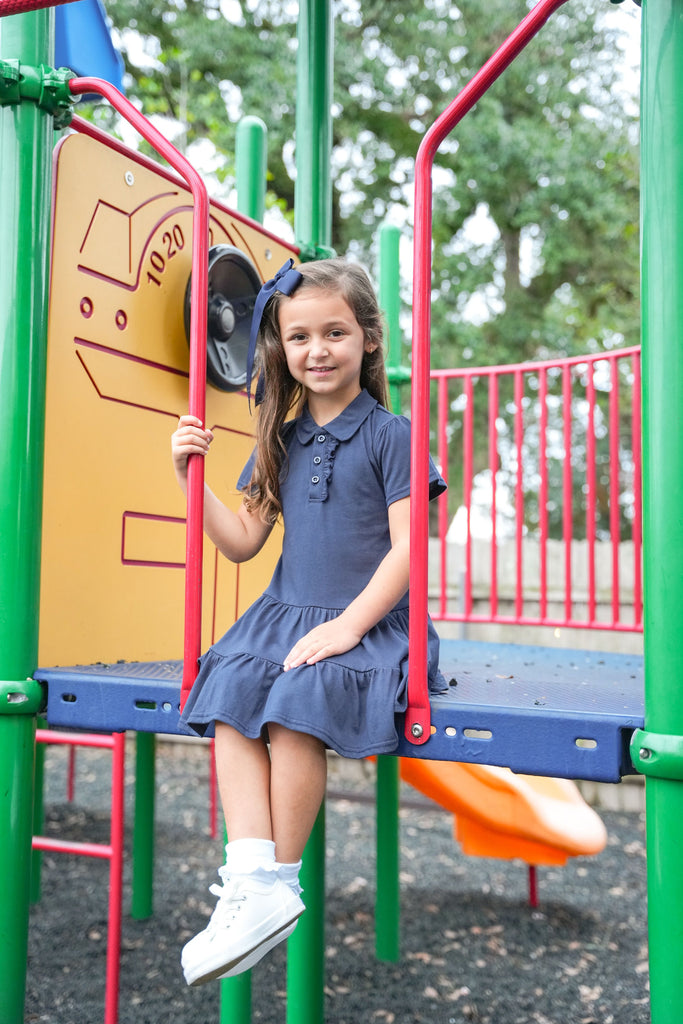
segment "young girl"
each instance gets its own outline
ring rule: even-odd
[[[204,657],[181,719],[201,736],[214,725],[217,773],[229,840],[219,886],[210,889],[219,899],[208,926],[185,946],[181,962],[189,985],[245,971],[292,932],[304,908],[298,878],[302,854],[326,790],[326,747],[352,759],[394,750],[398,740],[395,718],[407,704],[410,451],[410,421],[387,412],[381,312],[366,273],[357,265],[333,259],[282,269],[257,298],[252,336],[259,335],[260,368],[256,449],[237,482],[245,500],[235,515],[206,487],[204,529],[217,548],[234,563],[248,560],[261,549],[280,514],[285,528],[282,554],[267,590]],[[186,489],[188,456],[207,453],[213,436],[195,417],[183,416],[171,441],[174,466],[181,488]],[[446,689],[438,669],[438,637],[429,623],[429,681],[432,690]],[[430,497],[446,488],[430,459]]]

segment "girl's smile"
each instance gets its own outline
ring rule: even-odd
[[[360,374],[364,352],[374,351],[375,345],[368,342],[349,305],[340,293],[308,288],[281,301],[279,313],[280,332],[289,371],[296,381],[306,389],[311,414],[320,422],[318,415],[324,415],[328,421],[344,409],[360,392]]]

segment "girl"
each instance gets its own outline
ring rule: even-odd
[[[280,514],[285,526],[282,554],[267,590],[204,657],[181,720],[202,736],[214,725],[218,781],[229,837],[225,865],[218,870],[224,886],[211,888],[220,897],[208,926],[184,947],[181,964],[190,985],[245,971],[292,932],[304,908],[298,878],[302,853],[318,813],[326,786],[326,746],[352,759],[394,750],[398,741],[395,716],[406,708],[408,639],[410,421],[387,412],[381,313],[367,275],[359,266],[335,258],[291,268],[291,261],[262,289],[256,303],[251,338],[259,340],[261,369],[256,401],[260,403],[256,447],[237,484],[245,499],[235,515],[206,487],[204,530],[223,555],[238,563],[251,558],[261,549]],[[173,462],[180,487],[186,490],[188,456],[207,454],[213,436],[195,417],[183,416],[172,439]],[[430,622],[430,688],[446,689],[438,669],[438,639]],[[430,497],[446,487],[430,459]]]

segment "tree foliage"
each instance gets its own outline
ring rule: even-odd
[[[606,0],[590,0],[561,9],[444,143],[437,157],[434,176],[433,362],[442,366],[515,361],[540,356],[591,351],[638,342],[638,180],[634,115],[625,109],[616,53],[618,32],[601,24]],[[335,6],[334,179],[334,247],[371,263],[376,228],[385,217],[409,223],[414,157],[427,127],[527,13],[526,0],[459,0],[337,0]],[[269,127],[269,200],[291,214],[293,202],[293,152],[296,91],[296,4],[271,0],[150,0],[108,0],[107,9],[117,31],[131,81],[129,91],[146,113],[169,118],[179,127],[182,146],[209,138],[218,156],[217,177],[229,185],[232,179],[235,120],[244,113],[259,115]]]

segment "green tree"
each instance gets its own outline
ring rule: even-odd
[[[561,8],[457,128],[438,153],[434,175],[434,213],[432,362],[438,366],[494,364],[601,350],[639,342],[638,283],[638,164],[636,116],[626,105],[617,51],[619,28],[606,26],[607,0],[590,0]],[[336,0],[335,8],[334,181],[333,245],[373,265],[376,228],[385,217],[404,222],[409,233],[415,155],[427,127],[519,23],[529,9],[526,0],[459,0]],[[146,113],[170,119],[184,147],[209,138],[217,153],[217,177],[228,189],[233,179],[234,122],[243,114],[258,114],[269,127],[269,199],[292,217],[296,85],[296,4],[266,0],[153,0],[108,0],[107,9],[117,30],[131,81],[129,91]],[[477,421],[474,470],[486,465],[486,428]],[[404,281],[404,297],[410,302],[411,281]]]
[[[626,112],[619,84],[616,31],[600,26],[606,0],[594,0],[561,10],[459,126],[438,155],[434,191],[434,351],[436,364],[514,361],[548,353],[573,353],[637,341],[638,223],[637,151],[634,116]],[[445,0],[341,0],[335,5],[334,246],[370,260],[375,230],[382,219],[410,206],[414,157],[426,128],[526,14],[525,0],[462,0],[457,7]],[[177,0],[173,3],[109,0],[108,11],[119,33],[133,94],[146,113],[166,117],[179,125],[181,145],[209,138],[219,156],[218,177],[231,183],[235,118],[244,112],[260,115],[269,126],[270,201],[290,212],[293,201],[292,152],[295,106],[296,5],[264,0],[222,3],[217,0]]]

